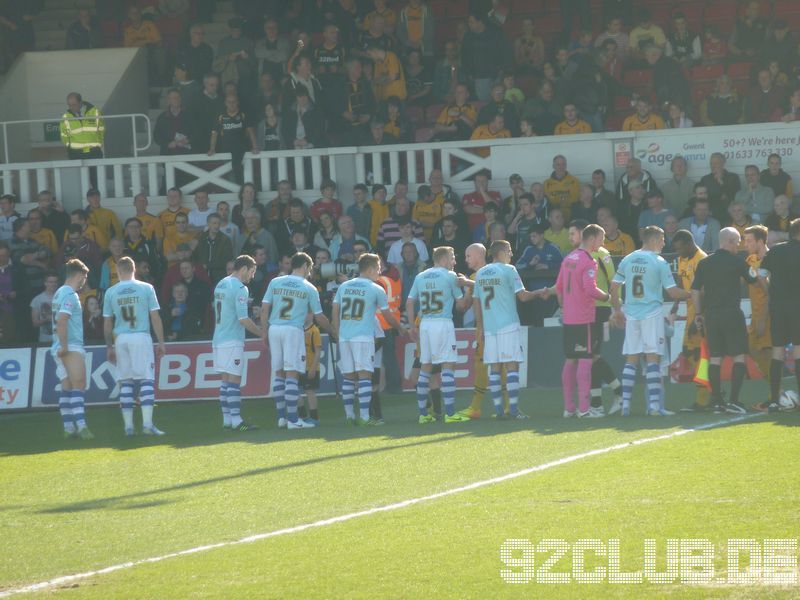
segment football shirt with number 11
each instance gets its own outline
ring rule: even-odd
[[[239,321],[248,317],[248,301],[249,295],[247,287],[237,278],[232,276],[227,276],[218,283],[214,291],[214,303],[215,325],[212,343],[214,345],[237,343],[244,343],[245,335],[245,328]]]

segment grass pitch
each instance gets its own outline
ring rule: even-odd
[[[160,405],[155,422],[169,434],[163,438],[124,438],[118,408],[89,408],[88,421],[98,438],[94,442],[63,441],[57,413],[0,415],[0,592],[48,579],[295,526],[440,492],[590,451],[718,421],[719,415],[680,414],[669,418],[644,417],[640,390],[631,419],[562,420],[559,390],[524,390],[520,407],[532,417],[529,421],[499,422],[487,418],[462,424],[417,425],[414,395],[384,397],[385,427],[366,429],[345,427],[338,402],[322,398],[322,428],[306,431],[276,430],[272,402],[247,401],[242,412],[265,429],[243,434],[222,432],[216,403]],[[655,538],[661,549],[668,538],[704,538],[715,544],[717,576],[725,578],[725,541],[734,538],[797,538],[800,474],[792,465],[800,413],[766,416],[586,458],[512,480],[389,511],[241,545],[233,545],[91,577],[23,597],[58,595],[80,598],[172,598],[491,597],[742,597],[792,597],[798,589],[773,586],[682,585],[542,584],[509,585],[501,577],[500,549],[506,538],[529,539],[534,545],[544,539],[619,539],[624,571],[642,570],[643,540]],[[693,387],[674,385],[668,389],[668,407],[691,404]],[[764,383],[747,383],[745,397],[750,404],[761,399]],[[571,572],[571,553],[552,568],[554,572]],[[604,563],[589,555],[587,570]],[[537,568],[548,554],[536,554]],[[459,393],[459,407],[469,396]]]

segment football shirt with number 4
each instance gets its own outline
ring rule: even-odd
[[[150,333],[150,312],[160,309],[153,286],[145,282],[134,280],[120,281],[106,291],[103,306],[103,317],[114,317],[114,336],[127,333]]]
[[[642,320],[657,314],[662,308],[664,301],[663,291],[677,286],[669,265],[665,259],[652,251],[641,249],[628,255],[621,261],[613,281],[619,284],[624,283],[626,287],[623,311],[626,317],[633,320]]]
[[[516,293],[525,289],[518,272],[514,266],[501,263],[491,263],[481,268],[477,273],[475,279],[475,298],[479,300],[481,308],[484,333],[495,334],[520,323],[516,303]]]
[[[289,274],[284,276],[277,277],[270,281],[262,302],[264,304],[270,304],[270,312],[268,321],[270,326],[280,326],[285,325],[303,329],[309,308],[315,316],[322,312],[318,290],[308,281],[301,277]]]
[[[245,337],[245,328],[239,321],[248,317],[248,300],[249,296],[247,287],[237,278],[232,276],[227,276],[220,281],[215,288],[214,295],[215,326],[212,344],[217,345],[234,342],[243,344]]]
[[[416,276],[408,296],[412,299],[419,299],[420,305],[419,313],[422,320],[431,319],[452,319],[454,301],[463,296],[463,291],[457,286],[457,276],[453,271],[440,267],[434,267],[424,271]]]
[[[377,311],[388,310],[388,301],[386,293],[381,286],[366,278],[360,277],[345,282],[338,288],[334,301],[340,308],[339,340],[374,339],[374,331]]]

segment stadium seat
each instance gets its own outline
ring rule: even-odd
[[[714,65],[699,65],[692,68],[690,73],[691,81],[696,82],[701,82],[714,81],[724,74],[724,66],[720,64]]]
[[[605,127],[606,131],[621,131],[623,123],[625,119],[629,115],[625,114],[616,114],[611,116],[606,119]]]
[[[469,14],[468,10],[469,6],[468,3],[457,0],[453,0],[446,3],[446,9],[448,18],[465,19]],[[436,2],[432,3],[436,5]]]
[[[408,106],[406,113],[408,117],[416,127],[425,124],[425,109],[420,106],[413,106]]]
[[[615,111],[620,112],[629,112],[631,109],[631,101],[629,97],[625,96],[615,96],[614,101],[613,107]]]
[[[707,97],[714,91],[716,85],[708,83],[710,84],[704,84],[696,85],[692,86],[691,92],[692,96],[692,101],[693,105],[697,106]]]
[[[651,84],[653,75],[652,70],[646,69],[642,69],[640,70],[629,70],[624,73],[623,79],[623,83],[628,86],[642,86]]]
[[[732,31],[735,21],[735,17],[731,15],[726,17],[716,18],[711,19],[706,16],[704,24],[713,27],[725,40]]]
[[[435,104],[429,106],[425,109],[425,113],[424,122],[427,124],[434,124],[445,105],[443,104]]]
[[[775,0],[774,10],[776,18],[786,18],[790,15],[796,15],[800,14],[800,3],[795,0]]]
[[[730,64],[727,69],[727,75],[732,79],[749,79],[753,65],[751,62],[739,62]]]
[[[673,15],[678,12],[683,13],[686,17],[690,30],[699,34],[701,29],[701,25],[703,16],[703,10],[702,6],[692,3],[694,4],[683,4],[675,6],[672,12]]]
[[[433,135],[433,128],[427,127],[420,127],[415,130],[415,142],[420,143],[424,143],[429,141]]]

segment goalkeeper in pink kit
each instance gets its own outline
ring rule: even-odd
[[[605,232],[599,225],[589,225],[583,229],[581,236],[581,245],[566,256],[562,262],[555,288],[562,310],[565,362],[562,372],[562,383],[564,398],[564,417],[586,417],[590,415],[590,397],[593,356],[600,340],[595,327],[595,300],[608,302],[610,297],[608,293],[598,288],[596,283],[597,271],[597,264],[591,254],[599,249],[604,242]],[[579,405],[576,412],[574,400],[574,393],[577,382]]]

